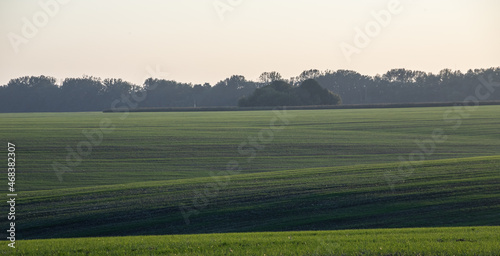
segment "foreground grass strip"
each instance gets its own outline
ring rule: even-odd
[[[500,248],[497,243],[500,239],[500,227],[490,227],[427,228],[352,230],[312,232],[237,233],[190,235],[142,236],[95,238],[54,239],[44,240],[26,240],[18,242],[17,248],[13,250],[5,246],[0,251],[1,255],[7,253],[14,255],[69,255],[73,256],[82,255],[218,255],[367,255],[486,255],[500,255]]]

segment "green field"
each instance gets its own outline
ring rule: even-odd
[[[500,221],[500,167],[499,106],[481,106],[474,110],[449,107],[427,108],[211,112],[134,113],[48,113],[0,114],[0,141],[16,143],[17,234],[19,255],[84,255],[88,252],[104,252],[118,250],[118,244],[133,240],[123,253],[140,254],[217,255],[243,254],[252,255],[313,255],[320,246],[317,255],[326,255],[332,249],[333,255],[354,254],[399,255],[435,255],[441,252],[445,255],[500,255],[494,241],[498,241]],[[78,145],[87,152],[77,163],[68,153],[77,152]],[[128,236],[124,238],[76,238],[74,237]],[[204,234],[198,235],[149,237],[149,235]],[[72,238],[74,240],[27,240],[25,239]],[[55,162],[71,168],[53,170]],[[7,219],[1,218],[0,226],[8,227]],[[420,228],[433,228],[387,230],[382,228]],[[100,123],[113,128],[99,130]],[[0,252],[9,253],[11,249],[6,246]],[[67,158],[77,164],[68,166]],[[262,234],[236,232],[270,232]],[[6,155],[6,145],[0,153]],[[377,251],[379,240],[383,247]],[[81,145],[92,145],[90,150]],[[344,230],[323,232],[319,230]]]
[[[167,180],[203,177],[210,177],[210,171],[216,172],[224,169],[229,161],[238,161],[244,173],[264,172],[319,167],[326,167],[398,162],[400,156],[407,158],[411,152],[420,149],[414,140],[430,140],[434,129],[442,129],[448,140],[437,144],[433,154],[426,156],[427,160],[497,155],[500,148],[498,106],[482,106],[473,112],[465,112],[469,117],[460,119],[457,114],[450,114],[451,121],[443,121],[443,115],[449,108],[370,109],[352,110],[303,110],[280,112],[279,116],[287,120],[288,125],[279,120],[274,123],[277,129],[268,143],[261,143],[258,138],[259,132],[270,129],[270,123],[277,115],[271,111],[228,112],[152,113],[132,113],[122,120],[123,114],[89,113],[58,113],[0,114],[0,137],[3,142],[11,141],[17,145],[19,165],[23,172],[20,177],[23,181],[17,184],[20,191],[81,187],[92,185],[124,184],[133,182]],[[99,123],[106,118],[115,129],[104,135],[100,145],[92,148],[91,153],[69,172],[62,174],[63,181],[59,180],[51,165],[55,162],[64,163],[68,154],[67,147],[76,152],[77,143],[89,140],[82,134],[83,130],[99,129]],[[255,158],[249,164],[247,155],[239,154],[238,147],[243,143],[248,143],[243,149],[249,151],[251,140],[257,143]],[[453,128],[457,122],[462,122],[458,129]],[[7,147],[1,147],[0,151],[5,152]]]
[[[447,255],[451,256],[486,255],[499,255],[500,227],[469,227],[465,228],[433,228],[399,229],[354,230],[306,232],[248,233],[214,234],[206,235],[184,235],[94,238],[68,239],[34,240],[21,241],[16,255],[66,255],[70,256],[87,255],[99,256],[104,255],[210,255],[218,256],[223,255],[355,255]],[[6,252],[5,247],[0,253]]]

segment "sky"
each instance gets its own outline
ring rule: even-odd
[[[496,67],[500,66],[500,1],[495,0],[299,0],[64,0],[0,0],[0,85],[7,84],[10,79],[25,76],[53,76],[60,82],[65,78],[91,76],[103,78],[119,78],[141,85],[147,76],[196,84],[209,83],[214,84],[233,75],[243,75],[249,80],[256,80],[263,71],[277,71],[285,78],[299,75],[302,71],[310,69],[329,70],[348,69],[367,75],[382,74],[393,68],[403,68],[436,73],[445,68],[465,71],[469,69]]]

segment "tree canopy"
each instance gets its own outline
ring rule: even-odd
[[[289,106],[312,105],[336,105],[341,103],[340,97],[324,88],[323,89],[315,79],[308,79],[303,82],[298,87],[294,87],[286,82],[281,80],[277,80],[261,88],[256,89],[253,94],[248,97],[244,97],[239,100],[238,105],[242,107],[267,106]]]

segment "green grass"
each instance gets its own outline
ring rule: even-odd
[[[431,227],[443,227],[485,225],[500,225],[500,156],[443,160],[434,160],[421,163],[411,176],[394,184],[393,191],[384,177],[398,168],[398,164],[385,164],[293,170],[203,178],[125,184],[27,192],[23,192],[19,199],[20,208],[16,225],[21,231],[18,238],[40,238],[172,234],[308,230],[326,230],[368,228]],[[180,205],[185,205],[189,223],[185,221],[180,209]]]
[[[258,137],[259,132],[268,129],[271,121],[276,115],[271,111],[163,113],[132,113],[122,120],[123,114],[85,113],[48,113],[0,114],[0,141],[11,141],[17,144],[19,177],[22,181],[17,184],[20,191],[65,188],[94,185],[121,184],[142,181],[170,180],[210,176],[210,171],[222,171],[229,161],[238,161],[245,173],[265,172],[306,168],[397,162],[400,156],[407,158],[410,153],[419,149],[414,140],[430,139],[434,129],[441,129],[448,136],[446,141],[436,144],[435,152],[427,156],[426,160],[495,155],[500,147],[500,139],[497,135],[500,119],[496,118],[500,106],[481,106],[468,117],[448,122],[443,120],[443,114],[453,107],[394,109],[313,110],[288,111],[288,124],[281,130],[273,132],[273,139],[262,149],[256,150],[255,158],[248,162],[248,155],[243,155],[238,152],[239,145],[249,141],[249,137]],[[52,167],[53,162],[65,163],[68,154],[67,147],[75,149],[79,142],[87,140],[81,131],[97,129],[102,119],[108,119],[116,129],[104,135],[101,145],[92,147],[92,152],[70,171],[63,173],[61,182]],[[458,129],[451,128],[458,121],[463,122]],[[6,148],[0,147],[0,153],[5,152]],[[275,125],[280,126],[283,122],[277,121]],[[459,117],[453,114],[449,117]]]
[[[242,233],[157,236],[141,236],[69,239],[31,240],[19,241],[17,250],[1,248],[0,253],[15,253],[11,255],[66,255],[70,256],[87,255],[200,255],[208,256],[231,255],[369,255],[447,255],[451,256],[486,255],[499,255],[500,227],[466,227],[462,228],[432,228],[398,229],[354,230],[311,232]]]
[[[346,248],[340,246],[334,254],[427,255],[471,255],[469,250],[478,255],[499,255],[491,241],[498,238],[498,227],[487,226],[500,226],[500,147],[498,106],[480,106],[466,118],[454,114],[452,120],[444,120],[443,115],[453,107],[396,109],[303,110],[288,111],[283,129],[275,130],[267,143],[261,143],[253,158],[238,151],[243,142],[248,151],[252,139],[269,132],[271,122],[275,120],[278,127],[282,124],[272,111],[219,112],[132,113],[122,120],[123,114],[83,113],[50,113],[0,114],[0,141],[16,143],[17,190],[16,221],[18,253],[28,255],[84,255],[88,252],[118,252],[115,254],[196,254],[231,255],[230,249],[250,255],[295,255],[312,255],[318,247],[349,234]],[[104,134],[102,142],[69,171],[57,176],[51,165],[55,161],[64,163],[68,154],[66,147],[74,148],[86,139],[81,130],[97,129],[102,120],[110,121],[115,129]],[[424,141],[433,151],[423,155],[423,161],[411,162],[411,170],[400,159],[408,160],[411,153],[419,150],[418,141]],[[437,128],[447,139],[428,144]],[[242,170],[226,172],[228,163],[239,163]],[[151,235],[171,235],[175,234],[201,234],[185,236],[145,237]],[[248,233],[239,235],[234,232],[266,232],[271,231],[284,232],[262,234]],[[119,238],[80,238],[106,236],[144,236]],[[117,244],[132,240],[130,247],[118,248]],[[26,240],[24,239],[75,238],[71,240]],[[0,227],[9,227],[6,218],[1,218]],[[289,241],[284,238],[285,233],[298,239]],[[0,148],[0,153],[6,156],[7,146]],[[405,242],[393,244],[400,236]],[[385,246],[377,252],[378,241]],[[406,229],[431,226],[433,229]],[[345,230],[325,233],[318,230]],[[321,249],[319,255],[325,255],[328,249]],[[406,228],[398,230],[387,230],[382,228]],[[2,253],[14,252],[1,248]]]

